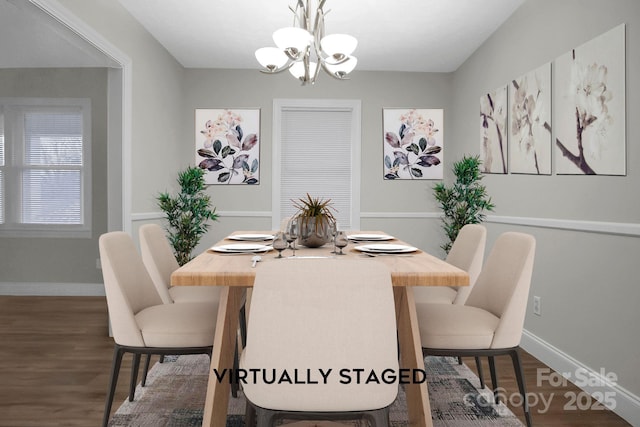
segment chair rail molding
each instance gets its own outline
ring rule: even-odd
[[[561,219],[528,217],[508,216],[488,215],[485,222],[499,224],[510,224],[518,226],[524,226],[542,228],[549,228],[583,232],[601,233],[606,234],[640,237],[640,223],[631,223]],[[407,211],[385,212],[367,211],[360,214],[360,218],[375,219],[439,219],[442,215],[438,212],[413,212]],[[216,211],[222,217],[261,217],[268,218],[272,216],[272,211]],[[162,219],[165,215],[161,212],[131,213],[131,221],[141,221]]]

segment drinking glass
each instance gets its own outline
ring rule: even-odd
[[[340,231],[336,234],[335,241],[335,245],[341,250],[336,254],[339,255],[347,255],[343,253],[343,248],[347,246],[348,245],[348,241],[346,233],[344,231]]]
[[[298,227],[297,220],[293,219],[287,224],[285,235],[286,240],[293,251],[292,256],[295,256],[296,244],[296,240],[298,237]]]
[[[278,256],[275,258],[283,258],[282,255],[282,251],[286,249],[288,245],[283,232],[278,232],[272,244],[273,248],[278,251]]]
[[[337,221],[331,221],[328,228],[329,235],[332,237],[333,246],[333,250],[331,253],[335,254],[337,253],[336,242],[336,237],[338,233],[338,226]]]

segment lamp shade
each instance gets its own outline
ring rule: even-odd
[[[305,75],[305,68],[304,63],[301,61],[293,64],[289,69],[291,74],[298,79],[304,79]],[[309,62],[309,79],[313,79],[316,71],[317,66],[317,62]]]
[[[338,59],[342,57],[351,55],[357,46],[357,40],[355,37],[345,34],[332,34],[322,38],[321,42],[321,49],[328,55]]]
[[[273,34],[273,39],[277,47],[284,51],[288,50],[292,51],[295,50],[294,55],[305,50],[309,46],[312,41],[312,35],[304,29],[295,27],[286,27],[275,31]]]
[[[275,71],[285,65],[288,60],[287,56],[282,51],[277,48],[273,47],[264,47],[256,50],[255,54],[256,58],[261,65],[271,71]]]
[[[327,62],[325,63],[326,67],[330,72],[332,74],[337,77],[342,78],[354,70],[357,64],[357,57],[351,56],[345,61],[339,64],[332,64]]]

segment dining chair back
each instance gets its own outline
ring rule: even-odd
[[[533,236],[523,233],[509,232],[501,235],[496,242],[484,268],[479,277],[466,302],[467,306],[479,308],[491,313],[500,319],[491,343],[491,348],[507,348],[519,345],[522,334],[532,275],[535,252],[535,240]]]
[[[485,227],[479,224],[467,224],[461,228],[446,258],[446,262],[455,266],[465,271],[469,274],[469,285],[457,287],[416,287],[414,290],[414,297],[417,303],[429,303],[464,304],[470,293],[480,273],[483,263],[486,241],[487,232]]]
[[[214,286],[171,286],[171,275],[179,266],[169,242],[162,227],[156,224],[144,224],[139,229],[140,248],[143,262],[163,302],[167,304],[175,302],[209,302],[218,303],[220,298],[220,287]]]
[[[340,369],[361,369],[366,373],[374,372],[381,374],[385,369],[398,373],[398,363],[396,320],[390,272],[386,266],[376,261],[335,259],[317,260],[298,259],[264,263],[256,272],[248,324],[247,345],[241,357],[240,366],[246,370],[259,369],[277,373],[312,372],[319,383],[310,385],[284,383],[268,384],[262,379],[247,382],[243,387],[248,403],[248,426],[252,425],[253,416],[257,414],[257,427],[269,426],[278,418],[315,420],[365,418],[377,425],[386,425],[388,421],[388,409],[398,394],[398,383],[366,384],[353,376],[348,384],[341,383]],[[325,380],[319,376],[320,369],[331,372]]]
[[[143,261],[162,299],[166,304],[174,302],[169,293],[171,273],[178,269],[179,265],[169,243],[161,226],[156,224],[144,224],[139,229],[139,234],[140,248]]]
[[[136,249],[132,239],[126,232],[110,232],[100,236],[99,247],[108,311],[115,343],[113,363],[102,426],[107,426],[123,355],[128,352],[133,354],[132,372],[128,400],[133,401],[141,355],[154,355],[211,354],[217,314],[217,304],[192,302],[194,303],[164,304]]]

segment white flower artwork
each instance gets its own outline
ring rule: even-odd
[[[507,87],[505,86],[484,95],[480,99],[480,125],[481,145],[480,149],[481,171],[485,173],[507,174]]]
[[[626,175],[625,94],[625,24],[621,25],[557,58],[555,65],[556,99],[555,104],[556,142],[556,173],[561,174]]]
[[[510,169],[512,173],[547,175],[551,174],[551,81],[551,62],[540,67],[518,78],[513,79],[509,87],[509,139]]]

